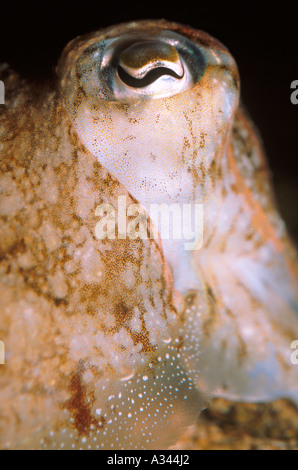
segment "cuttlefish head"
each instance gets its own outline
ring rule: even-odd
[[[150,211],[151,204],[179,204],[182,211],[185,204],[202,204],[212,192],[228,147],[234,114],[238,105],[239,87],[238,71],[233,58],[224,46],[204,32],[161,20],[134,22],[110,28],[73,41],[66,49],[58,66],[64,102],[73,125],[80,139],[85,146],[111,174],[118,179],[138,202],[144,206],[157,227],[160,223],[159,215]],[[183,295],[190,289],[196,289],[199,282],[192,266],[191,254],[185,252],[185,237],[172,235],[175,224],[170,221],[169,237],[162,237],[165,256],[172,270],[175,286]],[[194,243],[198,248],[201,238],[200,223],[195,223]]]
[[[239,82],[237,67],[231,55],[222,44],[203,32],[162,20],[133,22],[109,28],[75,40],[66,48],[58,66],[64,102],[77,134],[86,147],[126,188],[139,202],[145,205],[152,203],[181,203],[193,200],[198,184],[208,184],[208,169],[212,166],[219,165],[227,144],[235,110],[238,104]]]

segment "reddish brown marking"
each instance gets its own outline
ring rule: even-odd
[[[83,383],[82,377],[82,373],[83,372],[79,371],[72,374],[70,378],[68,389],[71,394],[71,398],[68,400],[64,406],[70,412],[72,416],[74,421],[74,425],[79,435],[87,435],[90,430],[92,424],[97,430],[99,427],[99,422],[92,415],[91,410],[91,406],[94,400],[93,393],[90,398],[88,395],[86,387]],[[103,425],[104,418],[101,418],[101,425]]]

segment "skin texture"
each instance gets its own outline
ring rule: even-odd
[[[251,401],[270,400],[284,396],[298,402],[297,369],[290,361],[290,343],[298,337],[297,306],[297,257],[273,202],[264,155],[255,130],[238,105],[239,83],[237,68],[227,49],[205,33],[164,21],[147,21],[112,27],[72,41],[61,55],[54,81],[35,89],[7,68],[2,71],[0,78],[6,83],[6,105],[0,108],[1,199],[0,204],[1,305],[0,338],[5,343],[6,364],[0,367],[0,448],[163,448],[175,443],[187,426],[193,423],[203,405],[202,392],[235,400]],[[119,87],[119,97],[112,96],[113,81],[102,87],[104,77],[93,50],[104,41],[116,38],[150,39],[154,41],[168,30],[187,38],[198,46],[205,58],[204,70],[182,90],[175,92],[175,81],[165,94],[144,96],[144,92]],[[98,239],[95,235],[97,205],[107,202],[116,207],[118,196],[126,197],[127,205],[140,202],[147,210],[151,202],[199,203],[204,205],[204,241],[200,250],[185,251],[182,243],[157,239]],[[178,58],[169,47],[163,54],[163,65]],[[131,63],[125,55],[123,64]]]

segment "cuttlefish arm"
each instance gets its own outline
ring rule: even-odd
[[[205,232],[205,246],[194,258],[194,262],[205,281],[206,304],[204,309],[200,309],[202,322],[201,353],[198,366],[201,372],[199,386],[214,395],[242,401],[270,401],[284,396],[298,402],[298,370],[291,360],[292,353],[291,344],[298,336],[298,286],[297,253],[287,234],[285,226],[277,211],[265,158],[258,134],[242,110],[237,113],[233,128],[233,137],[225,164],[222,169],[223,183],[218,183],[218,197],[205,212],[206,219],[216,206],[216,224],[209,223],[210,230]]]

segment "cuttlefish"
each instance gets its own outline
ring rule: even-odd
[[[0,77],[5,86],[5,104],[0,106],[0,217],[0,273],[0,339],[5,349],[5,364],[0,365],[0,448],[5,449],[160,449],[173,445],[188,426],[194,423],[208,396],[223,397],[237,401],[270,401],[283,396],[298,403],[298,367],[291,359],[293,342],[298,339],[297,255],[273,199],[268,169],[259,135],[239,104],[239,77],[236,64],[227,48],[204,32],[161,19],[116,25],[78,38],[69,43],[59,60],[54,78],[39,86],[22,79],[6,65],[1,66]],[[128,210],[119,218],[119,200]],[[160,227],[166,217],[167,234]]]

